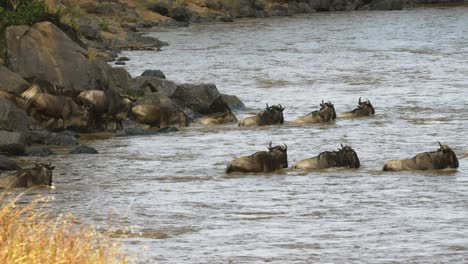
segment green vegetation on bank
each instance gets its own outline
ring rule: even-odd
[[[11,25],[30,25],[48,18],[50,15],[48,8],[45,1],[39,0],[8,0],[0,2],[0,26],[3,28],[7,27]]]

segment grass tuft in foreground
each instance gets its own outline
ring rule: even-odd
[[[18,205],[17,198],[8,202],[4,198],[0,198],[0,263],[15,263],[24,264],[29,263],[34,264],[38,263],[45,264],[52,263],[56,264],[63,263],[91,263],[95,264],[106,263],[127,263],[126,257],[120,253],[118,244],[113,242],[106,236],[98,232],[92,228],[79,223],[76,218],[69,214],[64,214],[57,217],[52,217],[46,212],[39,207],[39,203],[44,201],[44,199],[38,198],[25,205]]]

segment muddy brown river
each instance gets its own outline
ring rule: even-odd
[[[112,139],[87,142],[99,151],[100,155],[59,155],[49,159],[57,166],[54,178],[56,189],[42,192],[54,197],[52,204],[57,211],[69,211],[104,230],[128,231],[126,235],[115,235],[138,263],[464,263],[468,263],[468,159],[464,153],[468,150],[468,5],[448,8],[423,8],[394,12],[338,12],[253,20],[246,19],[231,23],[199,24],[184,28],[159,29],[151,34],[171,44],[160,52],[136,51],[123,53],[131,59],[125,67],[136,77],[145,69],[161,69],[170,80],[182,83],[215,83],[221,92],[238,95],[250,109],[236,114],[242,117],[259,110],[267,103],[284,105],[286,125],[255,128],[239,128],[235,125],[204,127],[196,124],[177,133]],[[358,152],[362,167],[356,170],[333,169],[309,172],[286,171],[268,174],[226,175],[223,170],[231,159],[265,149],[270,141],[287,144],[289,163],[340,147],[340,143],[351,145]],[[457,172],[382,172],[381,168],[386,160],[411,157],[418,153],[438,149],[437,141],[450,145],[459,157],[460,167]],[[376,110],[375,117],[351,120],[337,119],[336,124],[293,126],[287,122],[317,109],[321,99],[332,101],[338,113],[354,109],[359,97],[370,99]]]

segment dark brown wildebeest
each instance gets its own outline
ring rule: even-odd
[[[336,119],[336,114],[335,109],[333,104],[329,101],[325,103],[324,103],[322,99],[322,103],[320,105],[320,109],[312,112],[293,121],[293,123],[299,124],[303,124],[307,123],[311,124],[316,123],[325,123],[333,121]]]
[[[359,98],[358,105],[355,109],[349,112],[342,113],[337,116],[340,118],[349,118],[366,117],[371,116],[375,114],[375,111],[369,99],[363,102],[362,103],[361,98]]]
[[[430,170],[453,169],[457,169],[459,166],[458,158],[451,148],[446,145],[442,145],[439,141],[440,148],[438,150],[430,152],[426,152],[418,154],[412,158],[409,159],[395,160],[388,161],[383,167],[383,171],[391,171],[414,170]]]
[[[180,128],[188,125],[188,118],[184,113],[173,108],[164,107],[160,107],[152,105],[146,104],[141,104],[133,107],[131,111],[132,115],[137,122],[144,124],[161,128],[167,127],[174,124],[178,124]]]
[[[282,107],[281,104],[277,105],[269,106],[266,103],[266,108],[260,112],[256,115],[251,117],[247,117],[239,121],[238,126],[263,126],[268,125],[283,124],[284,122],[283,112],[285,108]]]
[[[131,110],[135,101],[135,99],[129,96],[123,95],[116,93],[112,88],[107,88],[107,91],[97,90],[87,90],[82,92],[78,95],[78,99],[80,103],[86,106],[91,108],[93,118],[91,126],[95,127],[99,121],[106,121],[105,127],[110,122],[114,122],[117,129],[121,128],[123,120],[127,119],[127,117]]]
[[[55,167],[50,164],[42,164],[36,163],[34,168],[28,169],[22,169],[17,171],[13,173],[9,173],[0,175],[0,188],[30,188],[34,186],[52,186],[52,171]]]
[[[230,123],[234,123],[238,122],[238,120],[234,114],[230,109],[231,108],[227,107],[225,112],[215,113],[206,116],[200,119],[200,123],[204,125],[214,125]]]
[[[319,154],[318,156],[301,160],[295,163],[292,167],[292,169],[301,169],[305,170],[318,169],[324,169],[333,167],[360,168],[360,161],[358,157],[356,152],[349,146],[345,146],[341,145],[341,149],[338,149],[338,151],[326,151]]]
[[[43,122],[42,117],[48,117],[56,120],[61,119],[63,122],[63,128],[66,129],[70,127],[83,128],[87,128],[90,118],[88,108],[78,106],[71,98],[63,96],[57,96],[43,93],[39,93],[32,97],[27,103],[26,108],[26,112],[37,120]]]
[[[249,173],[257,173],[261,172],[266,173],[274,171],[283,169],[288,167],[287,152],[287,146],[276,146],[272,147],[271,141],[268,148],[269,151],[260,151],[253,154],[249,156],[244,156],[233,160],[228,164],[226,169],[226,173],[236,172]]]
[[[26,100],[28,100],[35,96],[36,94],[41,93],[46,93],[51,94],[58,95],[60,89],[62,92],[63,90],[63,86],[59,89],[56,86],[45,80],[37,79],[35,79],[31,84],[28,89],[21,94],[21,97]]]

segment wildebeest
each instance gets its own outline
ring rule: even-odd
[[[338,117],[343,118],[348,118],[365,117],[370,116],[375,114],[375,111],[369,99],[363,102],[362,103],[361,98],[359,98],[358,105],[355,109],[349,112],[342,113],[338,115]]]
[[[122,121],[126,119],[132,108],[135,101],[132,97],[124,95],[119,94],[112,89],[108,87],[106,91],[98,90],[87,90],[82,92],[78,95],[78,99],[80,103],[91,108],[93,119],[91,123],[91,126],[95,127],[99,121],[105,121],[107,127],[107,123],[112,122],[116,123],[117,129],[122,127]]]
[[[71,98],[63,96],[59,96],[43,93],[39,93],[34,96],[27,102],[26,109],[27,113],[42,122],[42,117],[48,117],[57,120],[62,118],[63,124],[63,128],[65,129],[69,127],[87,128],[90,117],[89,112],[87,108],[78,106]]]
[[[283,112],[285,108],[282,107],[281,104],[277,105],[269,106],[266,103],[266,108],[260,112],[256,115],[251,117],[247,117],[239,121],[238,126],[261,126],[279,124],[283,124],[284,122]]]
[[[304,116],[300,117],[294,121],[293,122],[297,124],[314,123],[324,123],[334,121],[336,118],[336,114],[335,109],[333,104],[329,101],[325,103],[324,104],[323,99],[321,104],[320,102],[320,109],[312,112]]]
[[[287,152],[287,147],[284,143],[284,146],[272,146],[270,141],[268,151],[260,151],[253,154],[249,156],[244,156],[233,160],[228,164],[226,169],[226,173],[237,172],[250,173],[248,172],[255,173],[262,172],[266,173],[274,171],[283,169],[288,167]]]
[[[228,108],[227,107],[225,112],[220,112],[211,114],[204,117],[200,119],[200,123],[204,125],[214,125],[230,123],[234,123],[238,122],[238,120],[232,111]]]
[[[49,164],[44,164],[36,163],[34,167],[29,169],[22,169],[17,171],[13,173],[9,173],[0,175],[0,188],[30,188],[34,186],[52,186],[52,170],[56,167]]]
[[[160,107],[152,105],[146,104],[137,105],[132,108],[131,113],[134,119],[138,122],[144,124],[161,128],[167,127],[174,124],[178,124],[180,128],[188,125],[188,119],[186,115],[181,111],[179,111],[174,108],[164,107]]]
[[[7,100],[11,102],[17,106],[21,108],[24,108],[25,102],[22,98],[15,95],[14,93],[10,92],[0,91],[0,98],[6,99]]]
[[[326,151],[319,154],[318,156],[301,160],[295,163],[292,167],[292,169],[301,169],[305,170],[316,169],[324,169],[333,167],[360,168],[360,161],[358,157],[356,152],[349,146],[345,146],[341,145],[341,149],[338,149],[338,151]]]
[[[409,159],[395,160],[388,161],[383,167],[383,171],[391,171],[414,170],[437,170],[450,168],[455,169],[459,167],[459,163],[456,155],[450,147],[446,145],[443,145],[438,141],[440,147],[438,150],[430,152],[425,152],[418,154],[412,158]]]
[[[22,93],[21,96],[23,99],[28,100],[35,96],[36,94],[41,93],[57,94],[58,90],[56,86],[45,80],[37,79],[38,80],[34,80],[27,90]]]

